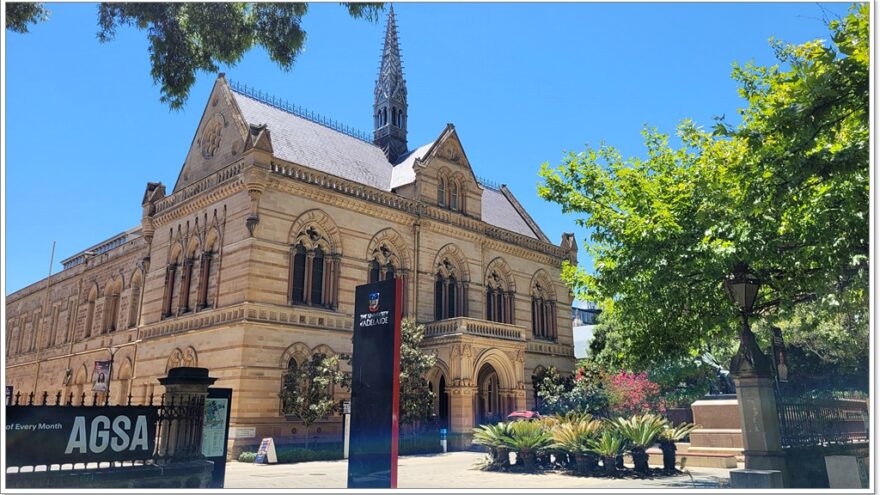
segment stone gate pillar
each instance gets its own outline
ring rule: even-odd
[[[217,380],[208,376],[208,368],[180,367],[170,369],[166,377],[158,379],[165,388],[165,393],[160,410],[158,439],[156,449],[158,457],[167,461],[187,460],[201,457],[201,446],[205,400],[208,392],[208,387]]]

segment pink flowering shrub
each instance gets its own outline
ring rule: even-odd
[[[608,396],[609,410],[612,415],[628,416],[649,412],[666,413],[666,404],[660,396],[660,389],[659,385],[649,380],[646,373],[632,373],[622,371],[607,376],[605,384]]]

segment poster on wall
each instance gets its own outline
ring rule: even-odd
[[[92,391],[97,392],[107,392],[108,388],[108,384],[110,379],[111,365],[111,361],[95,361],[93,376],[94,381]]]
[[[12,386],[7,385],[5,388],[6,396],[6,405],[10,405],[12,404],[12,400],[14,389],[14,387]]]

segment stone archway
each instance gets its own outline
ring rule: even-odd
[[[484,363],[480,369],[477,376],[477,389],[476,400],[477,404],[476,413],[476,424],[496,423],[504,419],[503,408],[500,391],[500,381],[498,373],[490,363]]]
[[[447,389],[447,373],[445,367],[435,366],[427,375],[427,379],[430,391],[434,394],[434,413],[439,424],[439,427],[448,429],[450,425],[450,407],[449,392]]]

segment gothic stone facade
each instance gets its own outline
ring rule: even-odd
[[[55,395],[59,390],[77,405],[84,394],[91,404],[94,361],[113,358],[110,403],[142,403],[163,392],[157,380],[175,366],[206,366],[219,386],[233,388],[231,447],[236,451],[270,435],[281,441],[303,441],[303,426],[282,413],[278,396],[284,371],[315,353],[351,353],[355,286],[389,276],[403,277],[405,313],[427,326],[424,350],[437,355],[437,365],[427,377],[436,395],[436,415],[465,441],[473,425],[534,406],[532,376],[538,368],[554,366],[566,373],[574,367],[570,292],[558,281],[563,260],[576,263],[576,243],[568,233],[559,245],[552,244],[506,188],[485,186],[476,180],[454,126],[448,125],[435,141],[396,157],[406,141],[380,146],[389,134],[405,136],[405,111],[394,108],[385,119],[383,104],[401,102],[400,94],[377,93],[376,130],[395,124],[394,132],[377,132],[373,143],[303,118],[269,98],[232,84],[218,76],[177,182],[170,195],[160,183],[147,184],[140,225],[63,261],[63,271],[8,296],[6,308],[6,382],[20,392]],[[312,427],[312,434],[338,439],[342,424],[338,415]]]

